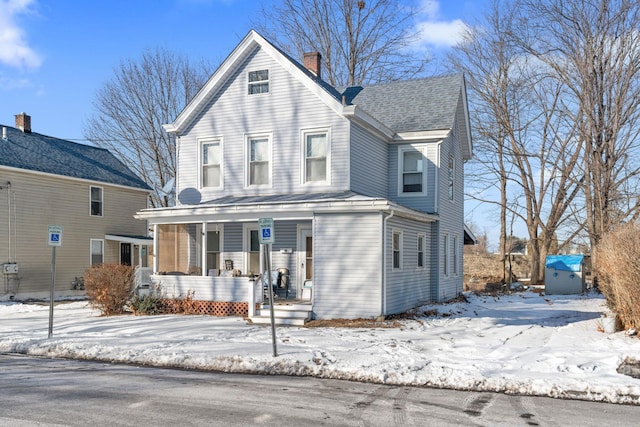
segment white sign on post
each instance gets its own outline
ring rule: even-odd
[[[261,218],[258,220],[259,230],[259,244],[273,244],[275,240],[274,229],[274,223],[273,218]]]
[[[49,225],[48,228],[48,245],[51,246],[62,246],[62,241],[63,227],[61,226],[55,226]]]

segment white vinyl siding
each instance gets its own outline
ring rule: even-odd
[[[90,186],[90,216],[103,216],[103,187]]]
[[[241,67],[224,82],[210,104],[179,139],[178,172],[176,178],[176,192],[179,204],[188,205],[221,197],[221,188],[203,188],[199,191],[191,191],[200,187],[200,173],[197,167],[200,155],[199,139],[215,137],[222,140],[221,182],[224,186],[224,194],[232,194],[239,197],[243,196],[300,193],[308,192],[311,185],[318,192],[331,192],[346,191],[350,189],[349,161],[350,157],[349,132],[350,122],[323,103],[268,55],[259,49],[248,56],[245,67]],[[325,129],[329,132],[330,151],[327,161],[327,180],[304,184],[303,157],[301,131]],[[248,186],[248,168],[247,136],[259,136],[266,134],[271,138],[270,185]],[[247,70],[269,69],[270,92],[268,96],[247,96]],[[373,180],[377,180],[386,179],[385,175]]]
[[[431,250],[428,243],[431,237],[431,224],[395,216],[388,221],[386,245],[387,261],[386,259],[387,272],[385,304],[386,314],[391,314],[403,312],[420,304],[430,301],[433,289],[431,275],[428,262],[423,268],[416,268],[418,261],[418,253],[416,249],[418,245],[418,236],[423,236],[425,243],[425,263],[430,255]],[[393,269],[393,237],[394,233],[401,233],[402,262],[406,268],[398,269]]]
[[[221,152],[221,141],[216,139],[217,140],[206,140],[201,142],[201,150],[202,178],[201,187],[208,187],[217,188],[221,187],[221,166],[222,168],[221,161],[222,157]]]
[[[341,213],[339,214],[316,214],[313,231],[314,266],[313,307],[316,318],[344,318],[375,317],[381,314],[381,297],[382,267],[380,263],[382,255],[382,216],[378,213]],[[354,263],[354,254],[357,254],[357,263]]]

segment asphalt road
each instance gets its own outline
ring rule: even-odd
[[[640,421],[640,407],[488,393],[380,385],[312,378],[246,375],[153,368],[0,354],[0,426],[280,426],[499,426],[636,426]]]

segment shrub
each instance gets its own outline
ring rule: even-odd
[[[148,295],[140,296],[136,296],[132,297],[128,304],[128,308],[136,315],[150,315],[159,314],[163,313],[164,301],[162,297],[154,294],[150,294]]]
[[[134,275],[134,269],[130,266],[118,264],[103,264],[92,267],[84,272],[84,283],[87,296],[91,305],[100,310],[102,314],[106,316],[123,313],[127,302],[133,295]]]
[[[194,291],[189,290],[186,296],[182,298],[168,298],[159,289],[155,289],[148,295],[140,296],[133,296],[127,306],[134,314],[139,315],[172,314],[195,314],[197,311],[197,306],[193,299]]]
[[[635,224],[626,224],[606,234],[598,246],[598,257],[597,261],[598,283],[599,288],[605,297],[609,308],[616,314],[624,329],[640,327],[640,281],[640,244],[640,227]]]

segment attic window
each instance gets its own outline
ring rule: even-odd
[[[251,95],[265,93],[269,92],[269,70],[259,70],[257,71],[250,71],[248,74],[248,94]]]

